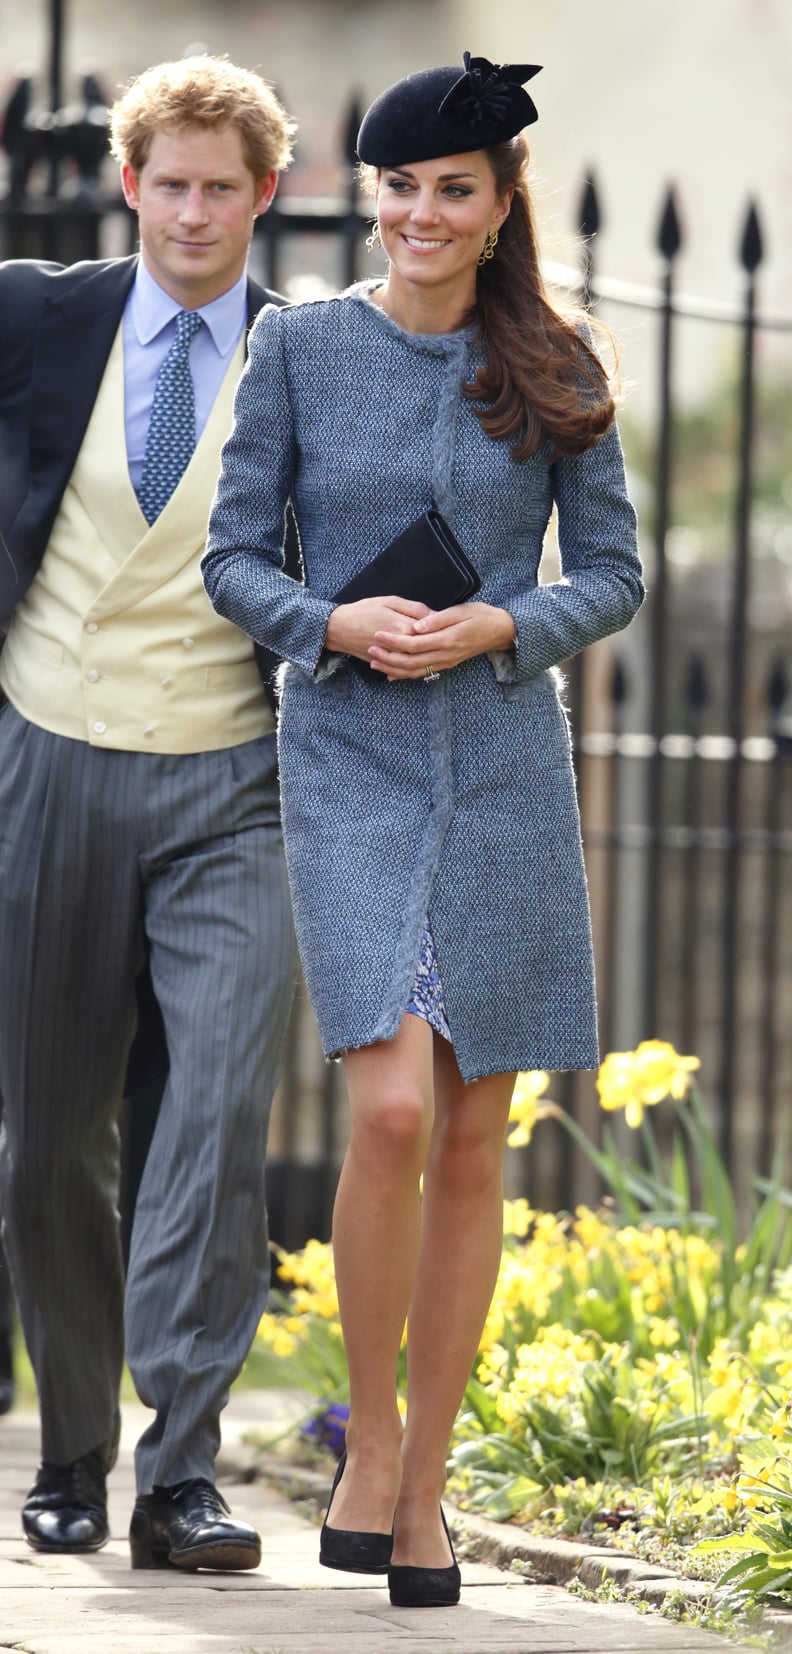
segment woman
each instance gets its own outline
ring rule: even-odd
[[[455,1603],[460,1581],[440,1507],[449,1439],[496,1280],[501,1249],[503,1148],[514,1075],[520,1068],[592,1068],[598,1063],[589,919],[568,735],[553,666],[629,621],[643,594],[610,391],[586,338],[552,309],[542,291],[521,131],[537,114],[521,83],[538,71],[466,58],[465,69],[431,68],[390,86],[365,115],[358,154],[375,169],[378,231],[390,265],[384,282],[362,282],[332,300],[264,312],[254,329],[211,522],[204,578],[217,609],[286,659],[280,730],[284,826],[298,937],[325,1053],[343,1055],[352,1131],[337,1193],[333,1248],[352,1395],[347,1447],[321,1538],[327,1565],[388,1574],[392,1602],[405,1606]],[[478,599],[436,611],[396,594],[337,603],[333,594],[430,506],[442,510],[482,580]],[[292,499],[306,565],[304,587],[281,573],[284,507]],[[564,579],[537,586],[543,535],[556,502]],[[395,1370],[405,1319],[408,1327],[408,1412],[404,1431],[396,1404]]]

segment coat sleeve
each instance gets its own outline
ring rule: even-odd
[[[298,460],[282,335],[282,312],[269,306],[262,311],[250,334],[248,361],[236,393],[233,431],[223,448],[220,476],[210,517],[207,550],[201,566],[206,588],[216,610],[274,653],[314,674],[323,648],[327,622],[334,604],[317,596],[283,571],[285,514]]]
[[[496,672],[501,681],[523,681],[572,656],[591,643],[625,627],[643,602],[644,589],[638,552],[635,513],[627,495],[620,441],[615,422],[593,447],[580,454],[558,458],[551,470],[554,501],[557,505],[561,579],[533,588],[507,604],[517,626],[515,647],[493,657]]]
[[[0,265],[0,617],[7,622],[22,587],[7,537],[27,494],[30,483],[30,435],[31,379],[35,339],[42,302],[42,274],[58,273],[60,266],[30,261],[10,261]]]
[[[59,267],[51,264],[38,265],[31,261],[10,261],[0,264],[0,647],[14,609],[26,586],[12,548],[11,529],[30,487],[30,434],[31,378],[35,337],[41,300],[39,270],[55,272]]]

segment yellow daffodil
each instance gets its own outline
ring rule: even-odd
[[[576,1208],[575,1217],[574,1232],[588,1252],[608,1246],[613,1240],[613,1229],[600,1215],[581,1205]]]
[[[634,1071],[635,1070],[634,1052],[614,1052],[608,1054],[600,1066],[596,1082],[601,1108],[610,1111],[617,1111],[627,1107],[634,1097],[635,1089]]]
[[[782,1438],[789,1432],[792,1425],[792,1410],[789,1404],[785,1404],[776,1410],[771,1419],[768,1427],[770,1436],[777,1440]]]
[[[283,1279],[293,1284],[292,1301],[296,1311],[303,1314],[315,1314],[331,1322],[338,1317],[338,1308],[332,1248],[330,1244],[311,1239],[300,1252],[288,1253],[275,1247],[279,1271]]]
[[[504,1216],[503,1227],[505,1236],[524,1239],[528,1233],[533,1219],[534,1213],[526,1199],[522,1198],[514,1200],[504,1200]]]
[[[549,1101],[540,1102],[549,1082],[549,1074],[544,1071],[526,1071],[517,1075],[511,1102],[509,1119],[516,1122],[515,1128],[507,1139],[508,1146],[514,1147],[525,1146],[530,1142],[534,1127],[539,1120],[559,1115],[558,1106]]]
[[[672,1321],[656,1316],[647,1317],[648,1324],[649,1340],[652,1346],[660,1350],[667,1349],[672,1349],[679,1344],[680,1336],[678,1326]]]
[[[609,1053],[605,1058],[598,1071],[597,1088],[601,1107],[607,1111],[624,1111],[627,1124],[634,1129],[641,1125],[646,1108],[654,1106],[668,1096],[680,1100],[688,1093],[691,1073],[699,1067],[699,1058],[682,1056],[667,1041],[643,1041],[634,1051]]]
[[[260,1342],[265,1345],[278,1357],[287,1358],[293,1355],[297,1347],[298,1341],[293,1332],[287,1329],[282,1318],[272,1314],[266,1313],[261,1318],[257,1331],[257,1337]]]
[[[656,1040],[643,1041],[634,1052],[638,1082],[645,1102],[651,1104],[661,1101],[667,1096],[680,1100],[686,1096],[690,1083],[690,1075],[700,1067],[700,1058],[680,1055],[670,1043]]]

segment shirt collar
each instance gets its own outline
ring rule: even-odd
[[[159,285],[140,257],[138,262],[135,280],[130,297],[130,310],[136,336],[141,345],[149,344],[179,312],[183,307]],[[198,310],[220,356],[227,357],[235,347],[247,318],[247,275],[244,271],[236,283],[216,299]]]

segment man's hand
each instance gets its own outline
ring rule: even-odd
[[[515,642],[515,624],[509,612],[482,602],[470,602],[440,611],[428,611],[408,628],[391,626],[377,630],[368,656],[372,667],[384,673],[389,680],[424,677],[431,671],[447,670],[465,660],[492,650],[508,649]]]

